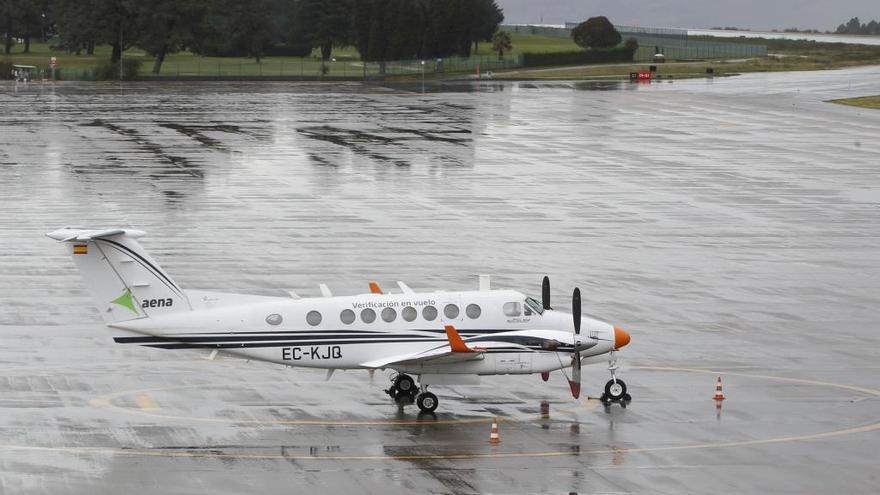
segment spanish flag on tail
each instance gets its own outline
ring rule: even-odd
[[[73,254],[77,255],[78,254],[88,254],[88,245],[86,244],[74,244],[73,247]]]

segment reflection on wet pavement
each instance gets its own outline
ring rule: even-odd
[[[286,492],[304,486],[328,493],[699,492],[874,492],[872,459],[878,445],[878,402],[874,394],[880,281],[879,113],[827,104],[826,99],[880,93],[880,69],[774,74],[644,85],[615,82],[446,83],[421,87],[269,83],[0,85],[0,230],[7,247],[0,256],[0,492],[17,493],[143,492],[149,486],[201,493]],[[388,376],[346,371],[325,382],[323,373],[182,353],[114,346],[68,257],[42,234],[65,224],[136,227],[148,231],[144,245],[184,287],[280,295],[291,289],[310,297],[325,282],[338,294],[366,292],[369,279],[391,287],[399,279],[418,289],[477,287],[477,273],[493,273],[493,286],[539,292],[541,275],[550,274],[561,307],[575,285],[582,287],[585,310],[634,331],[620,370],[634,398],[627,408],[571,399],[564,376],[488,377],[480,385],[438,388],[442,406],[435,417],[418,417],[413,408],[397,409],[382,392]],[[584,369],[585,393],[596,398],[609,375],[602,364]],[[711,401],[716,374],[726,372],[723,416]],[[502,444],[488,444],[490,417],[499,416]]]

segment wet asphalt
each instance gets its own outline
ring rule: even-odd
[[[614,82],[500,83],[386,86],[356,84],[216,83],[0,85],[0,427],[0,493],[632,493],[876,493],[880,419],[880,249],[880,112],[836,105],[827,99],[880,93],[880,67],[835,71],[766,74],[646,85]],[[321,282],[340,294],[363,292],[371,279],[388,288],[401,279],[417,290],[474,288],[479,273],[492,273],[494,285],[538,294],[541,275],[552,277],[554,305],[565,309],[573,286],[583,290],[584,309],[629,330],[634,340],[621,354],[621,372],[634,398],[627,408],[603,406],[595,399],[572,400],[560,372],[545,383],[538,377],[486,377],[480,385],[437,388],[441,403],[436,417],[417,417],[414,406],[400,410],[385,397],[386,375],[342,371],[326,382],[323,373],[226,358],[209,361],[206,353],[114,345],[68,256],[43,233],[70,224],[135,227],[149,232],[142,244],[183,287],[239,292],[318,295]],[[584,391],[596,398],[609,375],[601,364],[585,370]],[[500,418],[501,445],[488,444],[491,417]],[[727,397],[719,409],[711,398],[719,374]]]

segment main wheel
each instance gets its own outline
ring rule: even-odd
[[[430,413],[436,410],[438,406],[439,402],[437,397],[434,393],[426,392],[419,395],[417,399],[417,404],[421,411],[426,413]]]
[[[627,388],[625,383],[619,379],[614,380],[609,380],[606,384],[604,389],[606,397],[610,400],[615,401],[619,401],[624,398],[627,394]]]
[[[415,390],[416,386],[414,381],[409,375],[401,374],[396,378],[394,382],[394,386],[401,395],[407,394],[405,395],[411,394]]]

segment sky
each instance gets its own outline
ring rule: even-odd
[[[506,23],[538,23],[559,24],[569,21],[579,21],[597,15],[606,15],[614,24],[660,27],[707,28],[719,26],[730,26],[755,29],[781,29],[794,27],[804,29],[834,30],[840,24],[857,15],[863,23],[875,18],[880,22],[880,0],[654,0],[495,0],[504,10]]]

